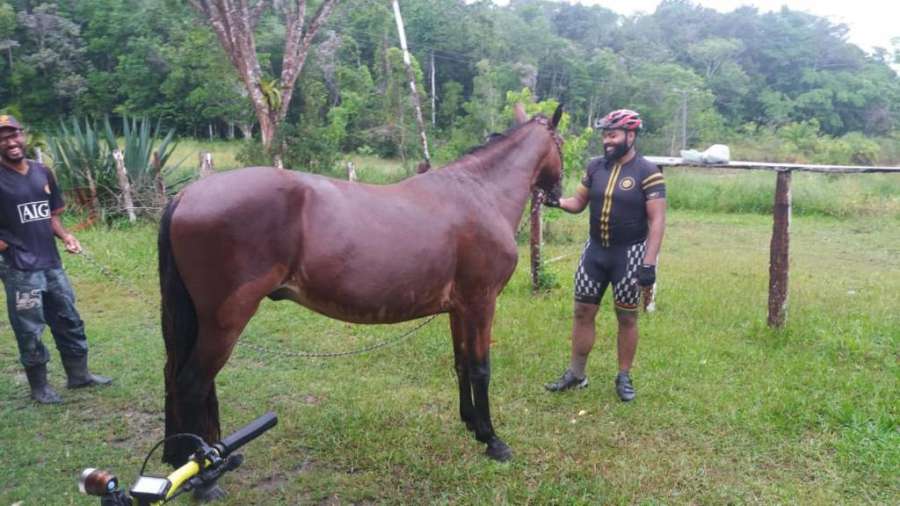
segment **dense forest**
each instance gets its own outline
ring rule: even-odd
[[[513,0],[506,6],[459,0],[402,0],[401,4],[430,136],[438,159],[449,159],[507,125],[502,115],[510,92],[565,103],[570,131],[578,135],[601,113],[624,106],[640,111],[646,120],[645,151],[663,155],[720,141],[759,146],[757,156],[837,163],[897,163],[900,156],[897,126],[900,122],[900,78],[889,65],[897,61],[896,48],[866,52],[847,42],[847,26],[788,8],[766,13],[747,6],[725,14],[681,0],[664,0],[651,15],[623,16],[605,8],[541,0]],[[23,118],[35,130],[53,133],[63,119],[144,116],[161,121],[184,137],[251,138],[259,129],[246,91],[209,25],[187,2],[171,0],[0,0],[0,107]],[[281,134],[287,162],[327,171],[338,153],[355,152],[415,160],[420,155],[399,40],[390,2],[378,0],[342,0],[317,34],[293,95]],[[256,47],[271,101],[280,99],[275,89],[281,72],[285,26],[273,8],[264,12],[256,31]]]

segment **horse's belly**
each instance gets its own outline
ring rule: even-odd
[[[292,281],[283,285],[276,290],[273,298],[281,299],[286,298],[331,318],[356,323],[397,323],[447,311],[450,306],[450,296],[452,284],[448,282],[436,289],[424,291],[420,290],[407,290],[402,292],[395,287],[380,289],[366,289],[358,287],[342,287],[340,283],[332,283],[326,287],[312,286]]]

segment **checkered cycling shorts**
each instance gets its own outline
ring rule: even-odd
[[[589,239],[586,243],[575,276],[575,300],[582,303],[599,304],[608,286],[612,283],[614,303],[619,309],[636,310],[639,304],[641,291],[637,281],[637,270],[643,261],[646,250],[646,241],[624,246],[601,247]]]

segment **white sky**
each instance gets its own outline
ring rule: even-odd
[[[785,4],[789,9],[801,11],[827,18],[834,23],[842,23],[849,26],[848,41],[869,52],[875,45],[892,51],[892,37],[900,37],[900,3],[896,0],[692,0],[697,4],[723,12],[730,12],[743,5],[756,6],[760,12],[779,11]],[[584,5],[600,5],[620,14],[629,15],[639,12],[652,13],[661,0],[563,0],[572,3],[580,3]],[[493,0],[495,4],[505,5],[509,0]]]

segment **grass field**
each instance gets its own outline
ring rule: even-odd
[[[607,300],[598,319],[598,343],[588,365],[591,387],[575,393],[548,395],[540,385],[561,373],[566,363],[571,306],[571,279],[585,232],[584,216],[550,216],[545,257],[560,286],[542,295],[529,294],[526,249],[522,248],[518,271],[500,299],[494,326],[492,404],[495,427],[516,453],[509,464],[492,463],[459,421],[453,361],[446,317],[440,317],[409,340],[380,352],[337,360],[288,358],[278,352],[351,350],[395,336],[412,325],[362,326],[335,322],[288,303],[265,302],[218,380],[224,432],[232,430],[269,409],[279,413],[279,426],[245,448],[246,464],[223,480],[231,495],[224,504],[896,504],[900,498],[900,436],[898,422],[900,244],[898,221],[864,217],[797,216],[792,225],[792,262],[788,324],[778,332],[765,327],[770,216],[672,211],[660,268],[659,311],[641,318],[642,337],[634,373],[639,398],[631,404],[619,403],[611,387],[615,371],[614,322]],[[0,326],[6,338],[0,359],[0,505],[97,504],[77,493],[76,476],[85,467],[109,467],[130,484],[147,452],[162,435],[163,347],[159,332],[154,227],[140,226],[83,231],[80,238],[93,259],[116,273],[118,282],[103,275],[87,257],[66,257],[90,336],[93,368],[116,378],[113,386],[97,390],[67,392],[56,352],[51,363],[51,380],[67,401],[61,406],[38,406],[30,402],[8,324]],[[163,473],[157,454],[149,467]],[[264,346],[272,352],[257,352],[250,344]]]

